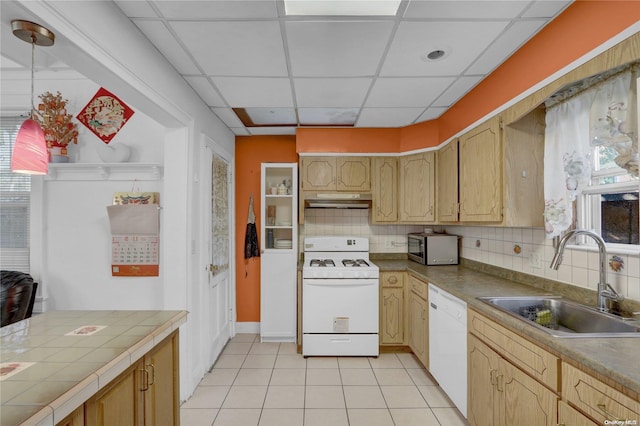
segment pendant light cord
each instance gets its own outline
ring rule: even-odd
[[[31,45],[32,47],[31,58],[31,111],[30,117],[34,120],[35,107],[33,102],[34,92],[34,79],[35,73],[34,75],[35,52],[36,36],[32,32],[31,37]]]

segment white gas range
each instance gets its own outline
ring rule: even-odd
[[[322,237],[306,237],[304,243],[304,261],[302,275],[302,318],[303,340],[302,344],[303,356],[379,356],[378,328],[379,268],[369,260],[369,242],[367,238],[356,237],[324,236]]]

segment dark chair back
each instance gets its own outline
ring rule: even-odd
[[[16,271],[0,271],[0,284],[1,288],[0,295],[0,318],[2,327],[22,320],[31,317],[37,289],[37,285],[29,274]]]

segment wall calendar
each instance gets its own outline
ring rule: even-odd
[[[112,244],[111,267],[112,276],[159,276],[159,212],[160,207],[156,204],[124,204],[107,206],[108,215],[110,223]]]

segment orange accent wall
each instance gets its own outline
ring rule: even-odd
[[[401,129],[395,128],[301,128],[297,129],[296,144],[297,152],[309,153],[316,152],[347,153],[370,153],[374,152],[389,153],[394,153],[399,152]]]
[[[236,309],[238,322],[260,322],[260,258],[244,259],[244,245],[249,207],[249,196],[253,193],[257,228],[259,234],[260,226],[261,186],[261,162],[298,162],[296,151],[296,136],[257,136],[247,137],[241,136],[236,138],[235,166],[236,236]]]

